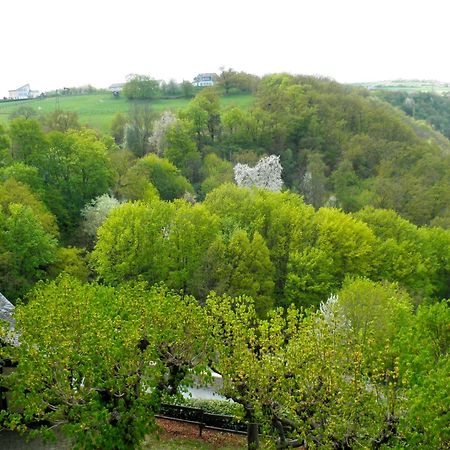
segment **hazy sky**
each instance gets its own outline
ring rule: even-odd
[[[417,78],[450,81],[450,51],[449,0],[271,0],[200,0],[0,0],[0,96],[7,95],[7,91],[30,82],[31,89],[44,90],[88,84],[105,88],[111,83],[124,81],[128,73],[146,74],[158,79],[192,79],[198,72],[217,72],[223,66],[261,75],[280,71],[328,76],[340,82],[373,81],[400,78]]]

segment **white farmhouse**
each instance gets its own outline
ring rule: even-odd
[[[22,86],[17,89],[9,91],[9,98],[15,100],[20,100],[34,98],[38,97],[40,94],[40,92],[36,90],[31,90],[30,86],[31,85],[27,84],[23,86]]]
[[[108,87],[108,90],[114,94],[114,95],[118,95],[122,90],[125,84],[126,83],[114,83]]]
[[[212,73],[201,73],[196,76],[193,81],[193,85],[197,87],[200,87],[213,86],[216,78],[216,74]]]

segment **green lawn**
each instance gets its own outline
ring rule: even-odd
[[[32,107],[39,114],[52,112],[58,107],[63,110],[67,110],[76,112],[81,123],[100,130],[105,133],[109,132],[112,119],[116,113],[120,112],[126,114],[133,105],[133,102],[127,101],[124,97],[114,98],[112,94],[93,94],[91,95],[63,96],[56,98],[43,98],[29,100],[10,102],[0,102],[0,123],[6,124],[10,114],[22,106]],[[149,103],[156,112],[161,112],[168,109],[175,110],[185,107],[189,103],[189,99],[164,99],[166,100],[142,101],[136,103],[141,104]],[[248,108],[253,103],[254,97],[250,95],[236,95],[227,97],[221,97],[221,103],[222,107],[234,105],[244,108]]]

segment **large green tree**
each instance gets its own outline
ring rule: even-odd
[[[160,93],[160,89],[158,81],[146,75],[141,75],[135,74],[129,76],[125,85],[122,92],[125,97],[130,100],[147,100],[155,98]]]
[[[73,278],[65,276],[45,285],[41,284],[27,297],[28,303],[17,308],[15,316],[17,328],[21,334],[19,347],[2,351],[2,356],[7,356],[18,363],[15,372],[4,381],[12,392],[11,412],[4,421],[8,427],[26,427],[32,421],[42,424],[39,431],[48,433],[56,426],[71,438],[77,448],[103,449],[135,449],[147,433],[155,429],[154,414],[157,410],[163,393],[174,394],[190,377],[189,369],[195,366],[195,371],[201,372],[208,353],[203,323],[203,312],[193,299],[179,297],[160,287],[150,289],[141,284],[113,288],[94,284],[84,284]]]
[[[14,301],[28,291],[37,281],[46,277],[45,269],[55,260],[57,245],[56,239],[46,231],[31,207],[21,204],[11,203],[5,208],[0,207],[0,281],[4,294]]]

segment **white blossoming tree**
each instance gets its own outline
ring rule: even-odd
[[[164,152],[164,143],[166,134],[169,127],[175,123],[177,119],[175,114],[170,111],[165,111],[158,120],[154,121],[152,134],[149,139],[149,143],[152,147],[158,156],[162,156]]]
[[[110,194],[105,194],[94,199],[87,204],[86,204],[81,213],[84,220],[83,223],[83,231],[90,239],[94,239],[98,229],[106,219],[111,210],[119,206],[120,202],[116,198],[109,195]]]
[[[254,186],[259,188],[263,188],[272,191],[280,191],[283,184],[281,177],[282,167],[278,156],[274,155],[270,155],[259,160],[255,167],[250,167],[246,164],[236,164],[234,168],[234,177],[238,186],[243,187],[250,187]]]

